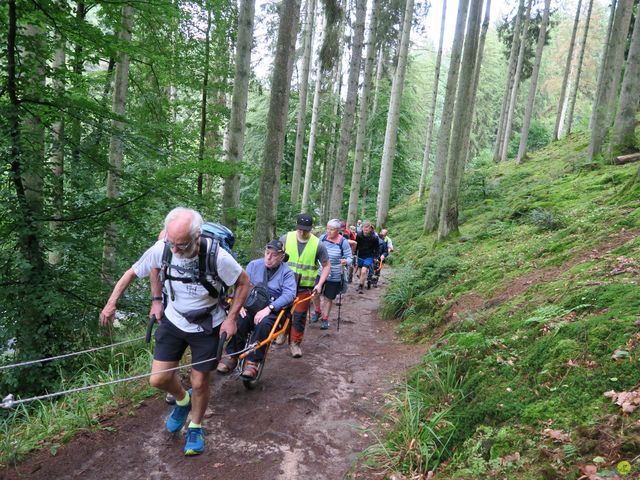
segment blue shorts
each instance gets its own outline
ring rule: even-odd
[[[358,264],[357,262],[358,267],[365,267],[369,268],[373,266],[373,259],[372,257],[362,258],[358,257]]]

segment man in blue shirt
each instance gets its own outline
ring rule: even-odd
[[[252,312],[243,307],[240,312],[240,318],[237,324],[237,332],[230,341],[227,347],[227,353],[231,353],[241,350],[248,335],[253,331],[251,342],[259,342],[267,338],[281,310],[294,301],[297,287],[294,272],[283,262],[285,255],[283,242],[276,240],[272,240],[266,245],[264,257],[250,262],[246,270],[253,285],[265,284],[268,289],[270,303],[256,312]],[[250,353],[244,363],[242,377],[251,380],[256,378],[259,365],[264,358],[265,346]],[[237,357],[226,354],[221,360],[217,367],[217,371],[224,374],[233,370],[238,362]]]

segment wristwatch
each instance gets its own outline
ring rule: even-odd
[[[161,296],[152,296],[151,299],[152,303],[154,301],[163,301],[163,297]]]
[[[268,307],[269,309],[272,313],[275,312],[275,308],[273,304],[269,304]]]

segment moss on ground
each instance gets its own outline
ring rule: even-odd
[[[447,443],[438,460],[421,466],[425,471],[439,466],[438,478],[580,478],[579,465],[594,463],[602,474],[612,471],[619,460],[631,460],[634,474],[640,476],[638,411],[625,416],[603,395],[607,390],[630,391],[639,387],[640,326],[640,238],[640,183],[637,165],[582,167],[588,136],[579,132],[538,152],[520,167],[511,163],[475,165],[467,174],[461,197],[460,236],[449,242],[435,243],[434,236],[422,233],[424,205],[415,197],[393,211],[389,225],[396,246],[394,276],[381,305],[383,316],[400,320],[398,330],[407,340],[432,344],[423,364],[412,373],[414,380],[423,377],[425,369],[454,364],[460,388],[451,394],[450,426],[439,432]],[[438,411],[427,382],[421,382],[424,411]],[[406,473],[418,473],[415,467],[395,466]],[[566,434],[559,442],[548,431]]]

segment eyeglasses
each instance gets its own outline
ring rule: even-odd
[[[189,249],[193,243],[198,237],[192,239],[187,243],[174,243],[170,241],[165,237],[164,242],[170,249],[174,248],[180,251],[185,251]]]

